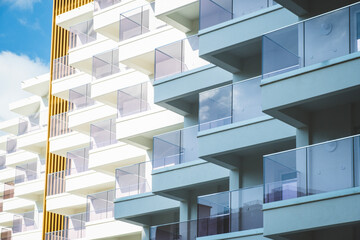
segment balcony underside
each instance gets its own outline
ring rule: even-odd
[[[352,188],[334,192],[324,193],[316,195],[280,201],[264,205],[264,236],[273,239],[280,240],[308,240],[312,239],[325,240],[347,239],[352,240],[359,239],[360,235],[360,229],[359,225],[360,219],[360,208],[358,203],[360,200],[360,193],[359,188]]]
[[[115,205],[115,219],[116,219],[131,223],[138,225],[145,226],[161,224],[177,221],[177,217],[180,205],[177,201],[160,196],[155,195],[151,193],[145,193],[143,194],[121,198],[114,201]]]
[[[311,123],[311,117],[312,113],[342,105],[351,104],[360,102],[360,85],[358,78],[360,71],[358,67],[360,63],[360,53],[356,53],[321,63],[282,74],[262,81],[262,103],[264,112],[297,128],[308,127]]]
[[[357,2],[357,0],[346,0],[342,1],[334,0],[329,0],[325,2],[321,0],[277,0],[277,2],[297,15],[302,17],[306,17],[318,15],[329,11],[334,10],[353,3]]]
[[[249,14],[243,17],[238,18],[207,28],[199,32],[200,57],[224,69],[233,73],[242,73],[251,74],[251,76],[255,76],[261,73],[261,53],[262,35],[268,32],[294,23],[298,21],[298,17],[279,5],[275,6]],[[263,24],[265,22],[268,24]]]
[[[204,195],[214,193],[218,191],[218,189],[227,189],[229,176],[229,171],[226,169],[211,163],[201,160],[196,160],[191,162],[185,163],[156,170],[153,170],[152,178],[153,192],[157,194],[177,200],[185,200],[190,197],[191,193],[195,193],[197,195]]]
[[[295,147],[295,129],[292,127],[285,124],[278,120],[265,116],[266,117],[261,117],[256,120],[245,121],[231,124],[200,132],[198,137],[199,143],[199,157],[215,164],[231,169],[241,167],[241,159],[256,158],[262,158],[263,155]],[[220,141],[217,139],[223,139]]]
[[[199,99],[198,94],[209,89],[231,83],[233,76],[232,74],[218,67],[211,65],[202,67],[186,72],[180,73],[154,82],[155,103],[161,106],[171,110],[179,114],[184,115],[193,113],[198,105]]]

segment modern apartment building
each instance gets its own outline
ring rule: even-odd
[[[0,174],[1,190],[0,215],[1,239],[28,240],[118,239],[131,240],[203,240],[226,239],[257,240],[265,239],[284,240],[360,240],[360,72],[360,2],[349,0],[326,1],[268,0],[54,0],[50,74],[24,81],[21,87],[35,96],[12,103],[9,108],[22,116],[0,123],[0,130],[9,133],[0,138]]]

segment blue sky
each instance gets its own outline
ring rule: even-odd
[[[23,54],[28,56],[32,59],[39,58],[45,63],[49,63],[50,55],[51,36],[52,12],[52,4],[53,0],[0,0],[0,51],[9,51],[18,54]]]
[[[10,112],[7,104],[32,95],[21,90],[21,82],[23,81],[45,73],[49,71],[50,61],[51,32],[52,18],[52,6],[53,0],[0,0],[0,121],[10,119],[18,115]]]

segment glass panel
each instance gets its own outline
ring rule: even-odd
[[[69,49],[81,46],[94,41],[96,40],[97,34],[94,30],[93,25],[93,19],[90,20],[85,22],[83,22],[78,24],[70,27],[69,42]]]
[[[209,64],[208,62],[204,60],[199,57],[199,40],[197,35],[183,40],[179,41],[160,47],[155,50],[155,80],[164,77],[172,75],[190,70]]]
[[[15,138],[10,137],[8,138],[7,139],[6,150],[7,154],[13,153],[17,151],[17,139]]]
[[[40,129],[40,118],[41,112],[36,112],[38,113],[33,114],[28,117],[23,117],[19,119],[18,132],[18,136],[25,134],[32,131]]]
[[[40,213],[37,214],[37,220],[35,220],[35,212],[27,212],[19,215],[14,215],[13,222],[13,233],[16,233],[29,231],[38,229],[40,225],[39,224],[39,218],[40,218],[42,214]]]
[[[266,115],[262,112],[261,101],[261,86],[260,88],[261,81],[261,77],[253,79],[244,81],[233,84],[233,108],[232,112],[233,116],[233,122],[236,122],[250,119]]]
[[[66,112],[59,114],[52,116],[51,115],[50,124],[50,137],[55,137],[60,135],[65,134],[72,132],[68,125],[68,113]]]
[[[197,235],[197,222],[198,221],[194,220],[193,221],[189,221],[183,222],[164,225],[151,227],[150,232],[150,239],[153,240],[172,240],[176,239],[187,240],[195,240]]]
[[[94,3],[94,11],[98,11],[104,9],[108,7],[116,4],[121,2],[121,0],[95,0]]]
[[[325,61],[334,58],[345,55],[350,53],[349,38],[349,9],[343,9],[338,11],[315,18],[305,22],[305,64],[306,66]]]
[[[276,154],[264,157],[264,181],[265,203],[295,198],[306,195],[306,148],[285,152],[280,154]]]
[[[104,121],[93,124],[90,125],[90,149],[94,149],[102,147],[111,145],[117,143],[116,136],[116,124],[115,119],[110,119]]]
[[[91,86],[90,84],[86,84],[69,90],[69,112],[79,109],[87,107],[95,104],[95,102],[91,97]]]
[[[118,49],[114,49],[103,53],[98,54],[94,56],[93,55],[92,68],[92,75],[94,79],[99,79],[121,72],[125,71],[130,68],[124,65],[119,63],[119,53]]]
[[[264,78],[269,77],[296,69],[300,68],[302,65],[301,61],[302,53],[302,40],[303,24],[298,24],[264,35],[263,38],[262,68]]]
[[[283,200],[291,198],[295,198],[307,195],[311,195],[351,188],[355,186],[359,186],[359,176],[358,172],[359,160],[359,137],[356,136],[315,145],[275,154],[269,155],[264,157],[264,176],[265,188],[264,195],[265,203]]]
[[[231,202],[231,211],[230,220],[231,226],[230,231],[233,232],[261,228],[263,227],[263,215],[262,211],[263,199],[263,187],[261,186],[259,187],[253,187],[230,192]]]
[[[1,157],[0,155],[0,170],[7,168],[6,167],[6,155],[2,155]]]
[[[350,23],[351,43],[351,50],[352,52],[356,52],[360,51],[360,5],[358,4],[353,6],[350,9]]]
[[[70,175],[83,172],[88,170],[89,158],[89,149],[88,147],[86,148],[79,149],[69,152],[67,152],[66,166],[67,168],[66,175]]]
[[[62,193],[65,192],[66,183],[65,179],[66,173],[66,171],[59,171],[61,172],[57,172],[48,174],[47,189],[47,196],[49,196]]]
[[[227,86],[210,90],[199,94],[199,129],[200,131],[213,128],[231,123],[232,119],[232,84]]]
[[[108,190],[110,191],[101,192],[93,194],[87,196],[87,221],[89,222],[104,219],[113,218],[114,216],[114,204],[113,202],[115,198],[115,190]]]
[[[200,0],[200,29],[204,29],[211,26],[230,20],[233,18],[232,12],[233,6],[232,7],[233,1],[234,0]]]
[[[15,173],[15,184],[17,184],[33,180],[38,179],[40,176],[40,174],[38,174],[37,166],[37,162],[30,162],[32,163],[27,163],[22,165],[16,166]]]
[[[214,194],[202,197],[198,197],[198,237],[205,236],[215,235],[219,234],[228,233],[230,230],[230,211],[231,213],[230,204],[230,192],[221,192],[223,193]]]
[[[197,131],[197,126],[194,126],[180,130],[160,135],[154,137],[153,144],[154,144],[153,151],[153,169],[161,168],[179,164],[192,161],[198,159],[198,154]]]
[[[53,80],[55,80],[63,78],[74,74],[79,72],[78,70],[73,67],[69,65],[68,55],[67,55],[60,58],[54,59],[53,66]]]
[[[14,182],[6,182],[4,185],[3,199],[6,200],[4,199],[9,199],[14,197]]]
[[[308,150],[308,194],[310,195],[344,189],[353,187],[353,138],[349,138],[343,140],[331,142],[309,147]]]
[[[118,118],[119,117],[123,117],[128,116],[149,110],[150,110],[150,106],[148,102],[148,83],[144,83],[118,90],[117,101]]]
[[[152,167],[151,162],[144,162],[132,165],[123,167],[116,169],[116,198],[118,198],[140,194],[148,192],[151,192],[151,175]]]
[[[152,30],[158,29],[162,27],[166,26],[166,23],[156,18],[154,14],[155,8],[155,4],[154,2],[137,8],[120,14],[120,23],[119,36],[120,42],[146,33]]]

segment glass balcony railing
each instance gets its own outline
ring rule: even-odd
[[[69,40],[69,47],[70,49],[82,46],[83,45],[87,44],[96,40],[97,34],[94,30],[93,23],[93,19],[86,21],[75,25],[70,27]]]
[[[153,169],[157,169],[180,164],[193,161],[198,159],[198,142],[197,140],[198,126],[195,126],[171,132],[156,136],[153,139]]]
[[[306,20],[297,24],[286,27],[267,34],[263,36],[262,65],[263,78],[266,78],[297,69],[326,61],[335,58],[343,56],[360,50],[360,13],[360,4],[356,4],[330,13]]]
[[[69,128],[68,121],[68,113],[66,112],[63,113],[51,116],[50,123],[50,137],[54,137],[58,136],[72,132],[73,131]]]
[[[2,155],[0,157],[0,170],[2,170],[6,168],[6,154]]]
[[[359,135],[331,141],[305,147],[287,151],[264,156],[264,202],[267,203],[296,198],[351,188],[356,187],[360,185],[359,167],[360,155],[360,138]]]
[[[123,197],[136,195],[144,193],[151,192],[152,180],[151,176],[152,166],[150,161],[144,162],[119,168],[117,168],[115,173],[116,181],[116,198],[121,198]]]
[[[96,123],[90,125],[90,149],[94,149],[103,147],[111,145],[117,143],[116,136],[116,123],[115,119],[111,119],[107,120]]]
[[[17,151],[17,139],[14,137],[8,137],[7,140],[6,149],[6,153],[9,154],[13,153]]]
[[[33,212],[27,212],[20,215],[18,214],[14,215],[13,221],[13,225],[12,230],[14,234],[22,232],[30,231],[34,230],[39,229],[42,223],[42,216],[43,216],[42,212],[37,212],[31,211]]]
[[[137,8],[120,14],[119,40],[122,41],[141,35],[160,28],[166,26],[166,23],[160,20],[155,17],[155,2],[148,4]]]
[[[197,35],[195,35],[184,39],[155,49],[155,80],[159,80],[159,79],[179,73],[185,72],[203,66],[210,64],[199,57],[199,39]]]
[[[65,170],[63,171],[62,171],[51,173],[48,174],[47,187],[47,196],[51,196],[54,195],[64,193],[66,188],[66,179],[65,179],[67,171]]]
[[[111,6],[121,2],[123,0],[95,0],[94,3],[94,12],[99,11]]]
[[[114,50],[107,51],[93,56],[92,67],[92,75],[93,79],[100,79],[118,73],[123,72],[129,69],[128,67],[124,65],[119,63],[119,53],[118,49],[112,49]]]
[[[122,89],[118,90],[117,97],[117,103],[118,117],[124,117],[132,115],[150,110],[150,105],[148,102],[148,87],[149,83],[145,82],[147,83],[144,83],[132,86]]]
[[[79,173],[84,172],[88,170],[89,162],[89,146],[85,148],[78,149],[68,152],[67,151],[66,160],[66,165],[67,169],[66,176]]]
[[[37,169],[37,162],[30,162],[32,163],[27,163],[22,165],[16,166],[15,171],[15,184],[23,183],[26,182],[38,179],[38,177],[39,179],[41,174],[40,173]]]
[[[78,73],[79,71],[75,68],[69,65],[69,56],[67,55],[60,58],[54,59],[53,64],[53,80],[61,79],[62,78]]]
[[[198,197],[198,236],[207,236],[253,229],[262,228],[263,226],[263,215],[262,211],[263,199],[263,186],[257,186],[237,190],[219,193]]]
[[[212,26],[249,14],[257,11],[263,9],[267,8],[276,4],[276,2],[272,0],[200,0],[200,29],[204,29],[208,27]]]
[[[91,84],[87,84],[69,90],[69,112],[91,106],[95,104],[95,102],[91,97]]]
[[[14,197],[14,182],[10,181],[12,182],[7,182],[3,184],[3,191],[0,196],[0,199],[3,200],[10,199]],[[1,213],[3,209],[1,208],[3,207],[1,204],[0,208],[1,212],[0,210]],[[2,201],[1,202],[2,204]]]
[[[87,208],[86,213],[87,217],[86,221],[89,222],[105,219],[110,219],[114,217],[114,202],[116,189],[111,190],[97,193],[88,195],[87,198]]]
[[[172,240],[179,239],[192,240],[196,240],[198,234],[197,233],[198,229],[197,228],[198,224],[197,220],[192,220],[188,221],[174,223],[156,226],[152,226],[150,229],[150,240]]]
[[[51,232],[47,232],[45,235],[45,240],[67,240],[82,239],[86,237],[86,229],[85,227],[86,213],[82,213],[73,215],[69,216],[66,216],[63,224],[66,228],[66,229],[58,231]]]
[[[266,115],[262,112],[261,101],[261,90],[260,86],[261,82],[261,77],[254,78],[215,89],[210,90],[199,94],[199,130],[201,131],[218,127],[236,122],[244,121],[263,116]]]

